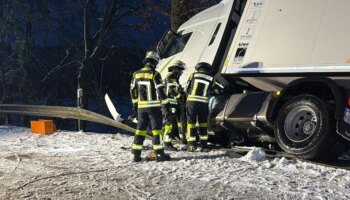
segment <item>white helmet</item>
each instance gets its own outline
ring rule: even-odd
[[[143,60],[147,60],[151,59],[157,62],[159,62],[159,58],[160,60],[159,55],[157,52],[152,51],[148,51],[146,54],[145,59]]]

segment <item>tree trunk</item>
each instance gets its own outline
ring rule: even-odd
[[[83,108],[86,109],[88,108],[88,96],[86,95],[89,90],[89,82],[92,80],[89,80],[90,76],[89,77],[90,70],[92,67],[92,62],[90,58],[91,50],[91,46],[92,40],[90,35],[89,16],[89,12],[91,4],[91,1],[88,1],[86,5],[86,6],[83,7],[84,11],[84,57],[81,63],[81,66],[79,70],[78,77],[78,88],[76,89],[83,89],[83,93],[81,105],[77,102],[78,106]],[[77,129],[84,131],[85,127],[85,123],[82,121],[78,120],[77,123]]]

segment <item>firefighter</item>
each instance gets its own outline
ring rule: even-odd
[[[211,70],[212,68],[210,64],[204,62],[200,62],[195,66],[196,72],[190,75],[187,85],[186,91],[187,93],[186,109],[187,121],[187,150],[192,151],[196,150],[197,142],[197,131],[199,138],[201,146],[197,150],[206,152],[209,151],[207,144],[208,139],[207,126],[207,118],[209,113],[208,102],[208,93],[212,88],[215,82],[214,77],[211,76]],[[198,121],[199,126],[198,131],[196,125]]]
[[[164,81],[168,103],[169,106],[165,108],[164,112],[165,122],[164,142],[166,150],[171,150],[176,151],[177,149],[171,144],[172,138],[173,134],[174,136],[175,129],[174,125],[177,125],[179,137],[182,139],[185,139],[184,134],[182,130],[182,125],[181,114],[180,101],[184,93],[182,87],[179,83],[179,79],[186,67],[185,63],[179,60],[173,63],[168,69],[169,73]]]
[[[133,106],[135,109],[137,106],[137,119],[138,119],[136,132],[132,146],[132,151],[134,155],[133,161],[137,162],[141,161],[141,152],[143,149],[143,143],[147,134],[147,128],[150,122],[153,136],[152,142],[154,151],[156,152],[156,161],[165,161],[170,160],[170,156],[164,153],[164,145],[162,141],[163,130],[162,129],[162,120],[161,103],[166,103],[166,96],[163,81],[160,74],[154,69],[158,63],[159,59],[159,54],[150,50],[143,61],[144,67],[134,73],[131,83],[131,94]]]

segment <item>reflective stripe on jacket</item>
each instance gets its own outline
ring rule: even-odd
[[[164,83],[167,99],[168,103],[172,105],[178,105],[178,101],[180,98],[183,90],[180,84],[179,83],[178,77],[173,73],[169,73],[166,78],[165,77]]]
[[[137,105],[139,109],[145,108],[160,107],[162,102],[163,104],[166,99],[165,91],[163,81],[161,77],[160,73],[155,70],[153,66],[146,66],[140,70],[136,71],[133,75],[130,87],[130,91],[133,105]]]
[[[187,88],[186,90],[188,95],[187,98],[187,102],[197,102],[208,103],[208,93],[209,91],[212,87],[215,82],[214,78],[211,76],[203,72],[196,72],[192,74],[191,74],[189,78]]]

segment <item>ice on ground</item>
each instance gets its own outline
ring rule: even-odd
[[[132,157],[130,151],[132,137],[119,134],[102,134],[59,131],[51,135],[45,136],[31,134],[29,129],[24,128],[0,126],[0,199],[163,199],[350,199],[350,170],[338,169],[283,158],[267,159],[263,149],[253,148],[247,155],[243,156],[227,151],[213,151],[208,153],[194,152],[171,152],[172,161],[162,163],[152,162],[131,163]],[[146,149],[141,156],[145,157],[150,151]],[[151,147],[151,141],[145,141],[145,146]]]
[[[254,148],[248,152],[245,156],[241,158],[241,160],[248,161],[262,161],[266,159],[266,155],[264,149],[260,148]]]

